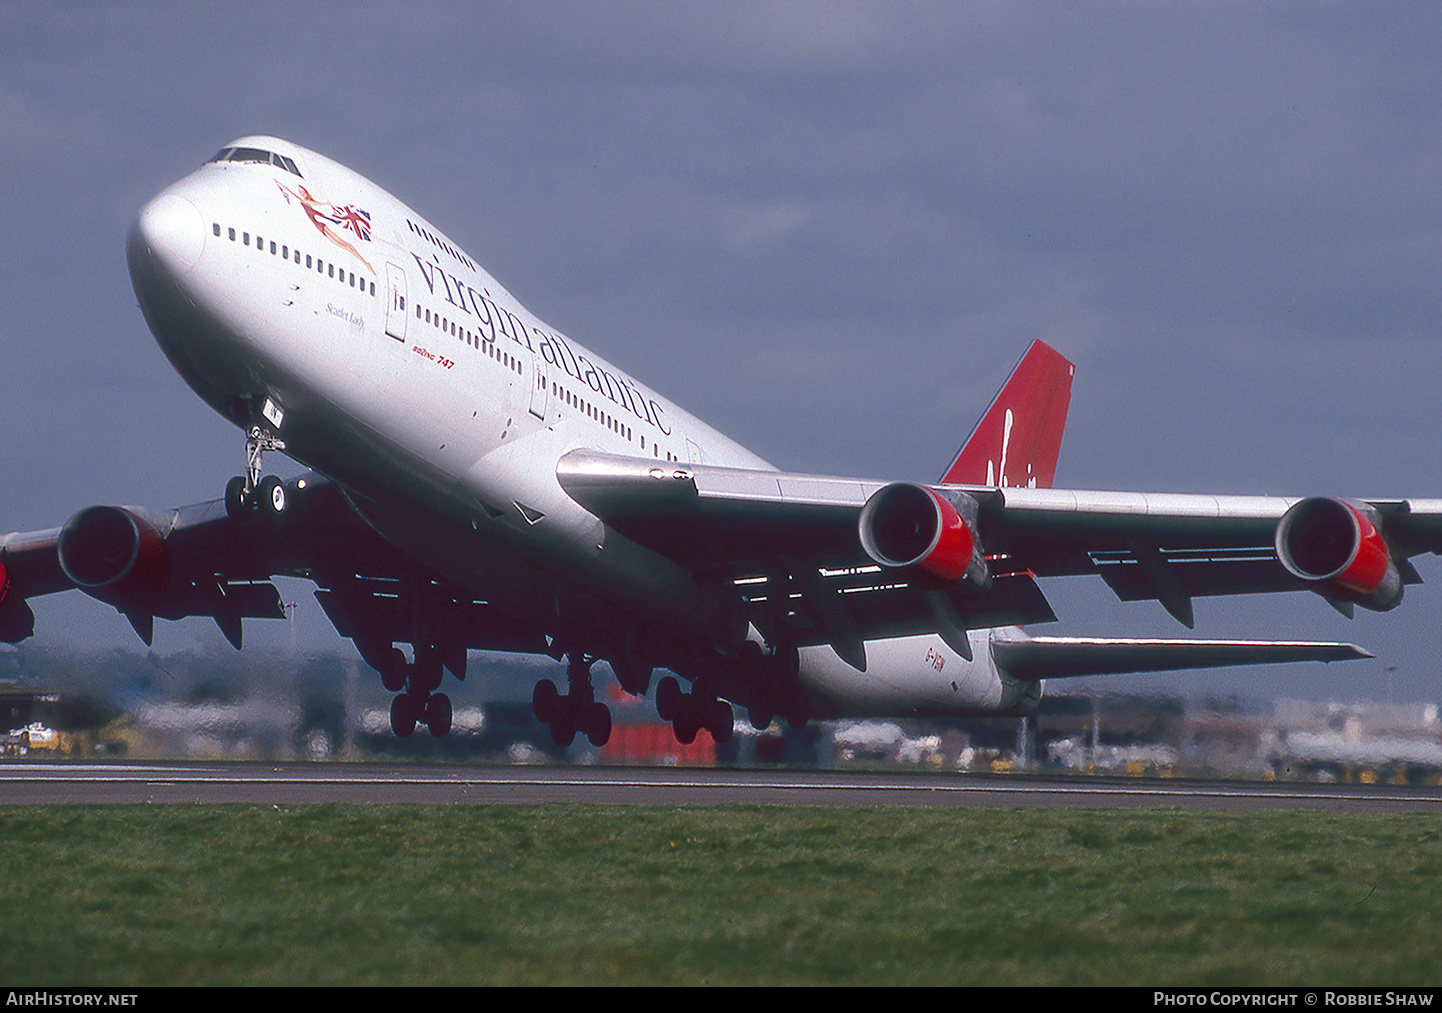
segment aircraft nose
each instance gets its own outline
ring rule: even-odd
[[[142,240],[155,261],[168,269],[174,275],[183,274],[195,265],[203,251],[205,240],[204,221],[199,211],[189,200],[174,194],[162,194],[143,207],[134,226],[134,237]]]

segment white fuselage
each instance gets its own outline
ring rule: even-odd
[[[635,379],[541,322],[434,226],[376,185],[331,160],[279,139],[253,136],[233,142],[231,149],[278,152],[284,159],[212,161],[164,191],[144,208],[131,239],[132,274],[150,327],[177,370],[207,403],[242,427],[264,418],[285,442],[287,454],[351,490],[372,524],[416,559],[498,603],[517,609],[553,608],[558,595],[580,592],[640,621],[704,638],[728,629],[726,598],[702,586],[683,567],[618,535],[566,494],[556,477],[557,461],[572,450],[754,469],[771,466]],[[932,636],[870,644],[868,672],[856,672],[827,647],[803,649],[801,677],[820,712],[884,714],[1008,711],[1035,696],[997,673],[984,631],[975,631],[972,663]]]

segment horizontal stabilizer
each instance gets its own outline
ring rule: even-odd
[[[993,656],[998,666],[1017,679],[1028,680],[1294,662],[1354,660],[1373,656],[1355,645],[1342,643],[1248,641],[1024,637],[1014,639],[997,637],[992,644]]]

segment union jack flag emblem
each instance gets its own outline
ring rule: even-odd
[[[370,217],[369,213],[352,205],[336,208],[336,214],[330,219],[342,227],[354,232],[360,239],[370,241]]]

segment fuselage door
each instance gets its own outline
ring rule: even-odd
[[[532,415],[544,421],[547,416],[549,401],[549,388],[550,380],[545,360],[532,349],[529,357],[529,410]]]
[[[386,262],[387,305],[385,323],[386,334],[399,341],[404,341],[406,336],[407,309],[406,304],[406,280],[404,270],[398,265]]]

